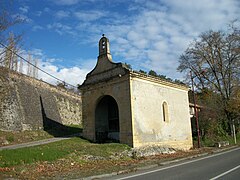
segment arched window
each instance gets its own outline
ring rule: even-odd
[[[169,117],[168,106],[166,102],[163,102],[162,106],[163,112],[163,121],[165,122],[169,122]]]

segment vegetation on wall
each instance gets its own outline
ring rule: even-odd
[[[185,85],[185,83],[178,79],[173,80],[173,79],[170,78],[165,75],[157,74],[154,70],[150,70],[148,73],[145,71],[140,69],[139,71],[140,73],[152,76],[157,77],[164,80],[171,82],[177,83],[178,84]]]

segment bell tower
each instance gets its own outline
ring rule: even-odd
[[[107,56],[108,60],[112,61],[112,58],[110,52],[110,46],[108,38],[107,39],[103,33],[101,40],[100,38],[99,43],[99,54],[98,58],[100,58],[104,56]]]

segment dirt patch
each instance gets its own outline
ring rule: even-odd
[[[18,144],[24,143],[27,142],[35,141],[50,138],[54,137],[53,136],[46,132],[42,130],[35,130],[37,131],[32,131],[14,132],[8,132],[0,131],[0,147],[9,145]]]

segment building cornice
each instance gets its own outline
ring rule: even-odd
[[[186,85],[183,85],[176,83],[165,80],[159,77],[157,77],[149,75],[135,71],[130,71],[130,77],[137,78],[151,82],[167,86],[179,89],[188,91],[189,89],[190,88]]]

